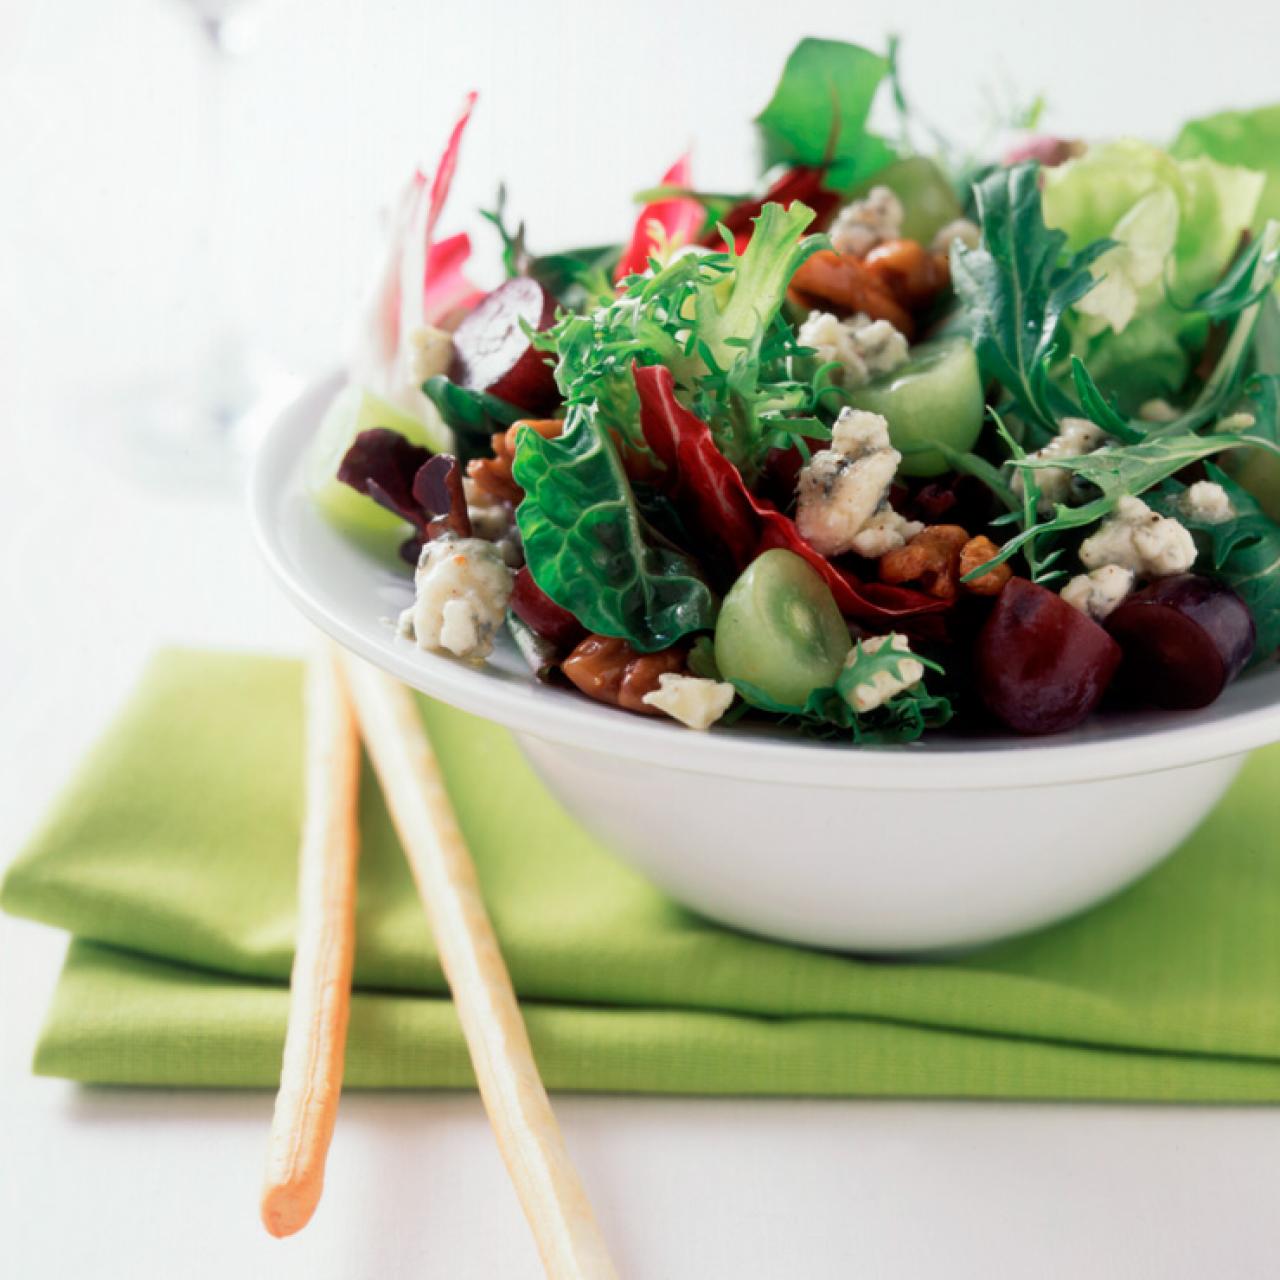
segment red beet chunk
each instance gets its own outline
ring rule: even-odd
[[[1116,687],[1132,699],[1166,708],[1189,709],[1210,705],[1248,661],[1255,647],[1256,631],[1251,613],[1241,598],[1227,587],[1202,576],[1185,574],[1161,579],[1131,596],[1107,618],[1107,629],[1120,645],[1124,655]]]
[[[1100,701],[1121,660],[1121,648],[1099,625],[1046,589],[1016,576],[1005,586],[978,637],[975,653],[975,674],[980,695],[990,711],[1010,728],[1021,734],[1047,734],[1069,729],[1087,717]]]
[[[551,354],[534,349],[524,326],[540,331],[553,324],[556,303],[554,297],[537,282],[527,277],[516,277],[493,291],[465,318],[453,335],[454,357],[449,376],[457,383],[470,390],[488,393],[532,414],[544,412],[558,402],[558,393],[551,367],[546,363]]]
[[[553,601],[536,584],[527,566],[522,566],[515,575],[510,603],[511,609],[534,633],[560,647],[568,650],[586,636],[586,630],[574,615]]]

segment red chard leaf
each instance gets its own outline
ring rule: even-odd
[[[661,480],[669,497],[702,546],[723,549],[738,573],[765,550],[781,547],[801,556],[823,577],[843,614],[869,625],[892,623],[945,611],[950,603],[904,587],[862,581],[854,572],[831,563],[804,539],[794,521],[767,501],[750,493],[736,467],[716,448],[708,426],[677,402],[671,371],[662,366],[634,367],[633,374],[641,406],[641,425],[647,444],[666,467]]]

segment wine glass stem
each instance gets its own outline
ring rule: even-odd
[[[229,153],[228,78],[232,72],[231,59],[220,39],[217,20],[206,18],[200,106],[203,166],[197,258],[187,280],[185,306],[196,308],[201,343],[199,376],[205,410],[212,430],[219,433],[228,429],[247,405],[249,394],[242,329],[238,322],[236,287],[239,234],[236,193],[230,188],[233,174]]]

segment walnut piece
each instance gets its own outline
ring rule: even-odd
[[[894,584],[915,583],[925,593],[940,599],[952,599],[956,596],[959,558],[962,549],[969,540],[969,535],[961,526],[942,524],[927,527],[901,548],[887,552],[879,561],[880,576],[883,582]]]
[[[872,248],[865,257],[826,249],[813,254],[795,271],[789,291],[793,301],[812,310],[830,312],[840,317],[862,313],[874,320],[886,320],[909,340],[916,335],[915,314],[926,309],[950,283],[950,267],[948,255],[929,250],[915,240],[888,239]]]
[[[513,478],[512,469],[518,433],[528,427],[547,439],[558,437],[565,423],[559,419],[533,420],[518,420],[502,433],[495,433],[491,438],[493,458],[472,459],[467,466],[467,475],[476,490],[493,500],[517,504],[523,499],[523,492]]]
[[[998,554],[999,549],[991,539],[980,535],[971,539],[961,548],[958,564],[958,576],[961,580],[969,573],[986,563]],[[970,593],[983,596],[993,596],[999,594],[1012,576],[1012,570],[1007,563],[1002,563],[973,579],[959,584]]]
[[[789,290],[792,299],[810,310],[826,311],[842,316],[862,313],[876,320],[886,320],[909,339],[915,335],[915,324],[907,308],[902,305],[883,278],[862,259],[852,255],[842,255],[830,250],[820,250],[809,257],[795,272]]]
[[[579,643],[561,665],[564,674],[581,692],[597,700],[631,711],[649,715],[663,715],[661,708],[645,703],[645,696],[660,689],[662,674],[683,672],[685,668],[685,653],[676,647],[649,654],[639,654],[623,639],[591,634]]]
[[[994,595],[999,593],[1013,574],[1007,565],[1001,565],[969,583],[959,582],[964,575],[994,557],[998,551],[997,545],[985,536],[972,537],[959,525],[940,524],[928,526],[900,549],[889,551],[879,561],[881,580],[893,584],[913,584],[928,595],[947,600],[954,599],[961,588],[978,595]]]
[[[930,251],[915,240],[897,239],[882,243],[870,252],[866,259],[867,266],[905,308],[914,312],[928,306],[950,284],[950,264],[947,255]]]

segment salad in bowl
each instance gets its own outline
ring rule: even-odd
[[[500,198],[490,220],[506,281],[485,292],[469,283],[470,237],[438,230],[474,98],[469,98],[434,175],[416,174],[404,196],[359,351],[308,452],[307,491],[322,516],[371,555],[413,576],[414,601],[398,621],[403,645],[480,664],[509,636],[537,681],[558,682],[585,698],[694,729],[776,720],[800,733],[867,746],[994,731],[1043,736],[1125,708],[1200,709],[1280,647],[1280,107],[1193,120],[1166,146],[1132,139],[1092,142],[1028,134],[989,158],[911,141],[920,130],[890,57],[836,41],[803,40],[757,120],[765,168],[755,191],[703,192],[685,155],[642,195],[636,223],[618,243],[542,253]],[[882,91],[897,109],[894,137],[873,131],[869,113]]]

